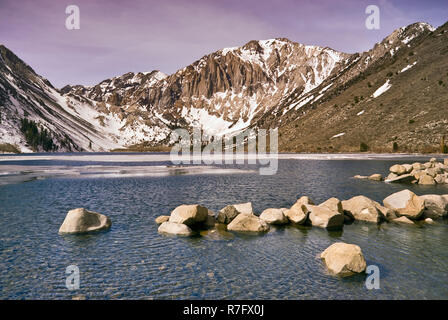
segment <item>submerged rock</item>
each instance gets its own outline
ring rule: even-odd
[[[430,218],[427,218],[423,221],[428,224],[433,224],[434,222],[434,220]]]
[[[206,221],[204,222],[204,226],[208,229],[215,227],[217,221],[214,214],[211,210],[208,210],[208,215]]]
[[[368,177],[369,180],[378,181],[382,181],[383,179],[382,175],[380,174],[373,174]]]
[[[275,224],[277,225],[286,224],[289,222],[288,218],[285,214],[285,212],[289,209],[283,208],[279,209],[275,208],[268,208],[261,213],[260,218],[261,219],[265,221],[269,224]]]
[[[400,223],[413,224],[414,224],[414,222],[408,218],[404,216],[397,218],[392,220],[392,222]]]
[[[339,242],[333,244],[324,251],[320,256],[326,266],[328,270],[331,274],[343,277],[352,275],[357,273],[361,273],[365,271],[366,267],[366,262],[360,247],[356,245]]]
[[[176,223],[168,221],[163,223],[159,226],[158,231],[159,233],[170,234],[175,235],[188,236],[192,235],[192,231],[187,225],[180,223]]]
[[[240,214],[243,213],[249,214],[253,214],[253,211],[251,202],[246,203],[229,205],[225,207],[218,212],[218,216],[217,219],[219,223],[228,224],[236,217]]]
[[[398,176],[396,175],[392,176],[388,176],[386,180],[384,181],[387,183],[410,183],[415,180],[416,180],[415,176],[412,174],[405,174]]]
[[[111,228],[111,220],[106,216],[102,214],[95,212],[90,211],[83,208],[77,208],[68,212],[59,230],[59,234],[66,234],[83,233],[104,230]]]
[[[155,220],[156,223],[160,225],[161,224],[169,220],[170,218],[170,216],[164,215],[160,215],[162,216],[158,216]]]
[[[424,201],[419,197],[408,189],[395,193],[389,196],[383,200],[384,206],[397,212],[401,216],[405,216],[411,219],[418,219],[422,214],[424,210]]]
[[[182,205],[175,208],[172,212],[170,217],[169,222],[188,225],[189,226],[205,222],[208,216],[208,209],[198,204],[192,205]]]
[[[263,220],[256,216],[252,214],[242,213],[232,220],[232,222],[227,225],[227,229],[231,231],[250,232],[265,232],[269,230],[269,225]]]

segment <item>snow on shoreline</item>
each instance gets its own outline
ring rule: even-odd
[[[101,154],[78,153],[68,154],[51,154],[40,154],[36,155],[32,154],[18,155],[0,155],[0,168],[4,167],[1,162],[46,160],[61,161],[96,162],[119,162],[123,163],[130,162],[171,162],[170,153],[155,153],[125,154],[109,153]],[[434,156],[439,157],[441,155],[427,154],[402,154],[392,153],[388,154],[372,153],[335,153],[331,154],[299,153],[278,153],[278,159],[317,160],[363,160],[382,159],[386,160],[391,159],[429,159]],[[256,154],[237,154],[237,158],[255,158]],[[269,158],[275,156],[267,154]],[[213,155],[207,158],[213,159]],[[260,155],[259,159],[264,157]]]

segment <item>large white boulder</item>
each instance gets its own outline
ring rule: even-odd
[[[339,242],[331,245],[326,250],[322,252],[320,256],[327,268],[330,273],[331,274],[343,277],[352,275],[357,273],[361,273],[365,271],[366,267],[366,262],[360,247],[356,245]]]
[[[436,183],[433,177],[430,175],[424,172],[419,176],[418,182],[419,184],[424,185],[435,185]]]
[[[208,209],[202,206],[197,204],[191,205],[182,205],[175,208],[172,212],[170,216],[169,222],[188,225],[191,226],[196,224],[203,223],[207,220],[208,214]]]
[[[342,201],[342,206],[345,213],[350,216],[357,220],[379,223],[382,221],[387,219],[386,214],[395,217],[391,211],[389,214],[390,209],[384,207],[378,203],[364,196],[360,195],[361,196],[356,196],[348,200]]]
[[[66,216],[59,230],[59,234],[68,234],[83,233],[95,231],[105,230],[111,228],[111,220],[106,216],[102,214],[95,212],[90,211],[83,208],[78,208],[69,211]]]
[[[397,164],[390,167],[390,172],[395,173],[393,174],[401,175],[407,173],[407,169],[402,165]]]
[[[299,199],[296,202],[290,209],[285,212],[285,214],[291,223],[299,225],[304,224],[307,220],[309,213],[309,211],[306,206],[314,204],[307,196],[304,196]]]
[[[448,195],[437,195],[432,194],[428,195],[423,195],[419,197],[424,200],[424,204],[425,208],[423,214],[423,218],[430,218],[434,220],[444,217],[448,215]]]
[[[393,194],[384,199],[383,202],[384,206],[397,212],[398,216],[405,216],[411,219],[418,219],[422,214],[424,210],[424,200],[409,190],[406,189],[399,192]]]
[[[263,220],[256,216],[252,214],[245,213],[241,213],[232,220],[227,226],[227,230],[233,231],[246,232],[265,232],[269,230],[269,225]]]
[[[344,215],[337,211],[329,209],[326,207],[317,206],[313,205],[306,205],[307,209],[311,212],[309,214],[309,219],[313,227],[314,226],[330,229],[339,229],[343,227],[344,221]]]
[[[158,216],[155,220],[156,223],[160,225],[161,224],[167,221],[169,221],[170,217],[171,216],[164,215],[160,215],[162,216]]]
[[[267,208],[269,209],[265,209],[261,214],[259,218],[265,221],[269,224],[273,224],[277,225],[286,224],[289,222],[288,218],[285,214],[285,212],[289,210],[285,208],[278,209],[276,208]]]
[[[193,233],[191,229],[186,225],[181,223],[176,223],[168,221],[163,223],[159,226],[158,231],[159,233],[177,235],[185,236],[189,236]]]

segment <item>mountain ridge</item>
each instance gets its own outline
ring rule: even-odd
[[[46,104],[58,103],[60,110],[67,114],[69,126],[79,128],[78,134],[68,133],[72,143],[67,146],[59,142],[64,139],[64,128],[52,125],[48,116],[41,119],[36,115],[38,108],[31,106],[22,100],[22,109],[9,107],[10,123],[16,123],[28,113],[34,111],[34,119],[50,131],[50,135],[54,136],[58,151],[97,151],[136,146],[144,148],[171,145],[170,134],[174,129],[200,127],[206,135],[233,135],[247,128],[280,128],[280,150],[297,152],[318,151],[339,152],[356,150],[361,142],[346,140],[351,134],[345,133],[335,138],[323,136],[318,133],[305,135],[297,129],[304,123],[312,127],[304,114],[321,114],[330,102],[340,99],[367,77],[372,79],[372,73],[403,59],[401,52],[408,52],[437,30],[425,23],[415,23],[396,30],[369,50],[361,53],[342,53],[327,47],[305,45],[283,38],[263,40],[252,40],[240,47],[223,48],[202,57],[191,64],[168,76],[157,70],[149,72],[131,72],[104,80],[94,86],[68,85],[58,90],[32,70],[25,78],[29,80],[25,89],[34,81],[41,89],[37,94]],[[11,75],[13,71],[3,68],[3,79],[0,56],[0,102],[7,106],[15,105],[8,99],[19,77]],[[7,129],[0,122],[0,142],[14,143],[27,152],[26,141],[4,137],[12,132],[17,136],[24,135],[20,131],[11,129],[12,125]],[[334,144],[335,140],[347,141],[347,145]],[[309,142],[292,144],[303,138]],[[404,71],[413,73],[414,65]],[[392,84],[391,92],[395,90],[394,80],[390,80]],[[370,98],[360,94],[364,102]],[[20,94],[25,96],[29,93],[21,90]],[[52,102],[48,102],[48,96],[53,96]],[[324,144],[331,144],[332,148],[326,148]],[[346,109],[354,108],[350,103]],[[296,127],[299,118],[301,125]],[[362,137],[356,139],[369,140]]]

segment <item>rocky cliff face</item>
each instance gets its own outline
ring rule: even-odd
[[[249,42],[241,47],[227,48],[210,54],[169,76],[157,71],[146,73],[128,73],[121,76],[105,80],[94,86],[67,86],[58,91],[17,58],[16,62],[6,61],[5,56],[12,55],[4,46],[0,68],[0,107],[7,110],[3,118],[12,125],[31,112],[34,119],[49,129],[58,141],[67,138],[72,140],[69,149],[74,150],[106,150],[113,147],[143,144],[150,146],[170,144],[170,131],[180,127],[190,129],[198,126],[206,134],[234,134],[246,128],[280,128],[281,149],[291,151],[347,151],[359,148],[359,137],[347,141],[348,132],[338,132],[357,122],[343,114],[357,106],[363,105],[365,115],[373,102],[380,101],[385,94],[378,99],[370,97],[381,85],[392,93],[398,86],[387,87],[397,80],[387,75],[405,63],[415,63],[427,69],[428,54],[419,56],[424,51],[416,49],[425,41],[435,43],[433,28],[425,23],[418,23],[397,30],[367,52],[352,54],[341,53],[329,48],[302,45],[285,39],[275,39]],[[7,140],[22,146],[21,133],[3,125],[3,141]],[[15,86],[25,88],[19,93],[20,101],[14,101],[12,93]],[[316,123],[332,125],[325,132],[315,131]],[[335,138],[326,136],[334,131],[341,135]],[[64,130],[66,126],[74,128],[77,134]],[[412,66],[406,75],[418,69]],[[350,147],[334,142],[345,141]],[[43,104],[35,103],[36,98],[42,100]],[[396,111],[381,110],[385,114]]]
[[[76,86],[63,88],[62,92],[68,96],[81,96],[90,99],[99,111],[106,113],[111,112],[126,120],[126,126],[138,126],[140,122],[147,122],[151,125],[166,129],[201,127],[206,134],[227,134],[244,129],[293,92],[298,91],[305,93],[317,86],[332,73],[344,66],[350,55],[337,52],[331,49],[312,46],[305,46],[282,38],[263,41],[251,41],[242,47],[224,49],[203,57],[189,66],[169,76],[165,76],[158,72],[153,72],[147,75],[130,73],[113,79],[106,80],[93,87]],[[165,142],[161,135],[156,142]]]

